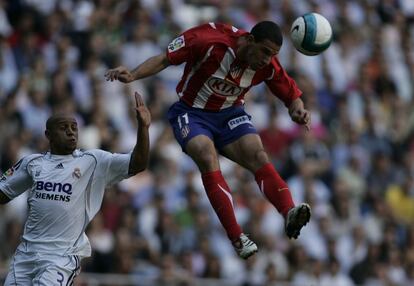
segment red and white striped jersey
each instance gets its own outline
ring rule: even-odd
[[[256,71],[251,69],[236,57],[237,41],[240,36],[248,33],[229,25],[209,22],[186,31],[176,38],[168,45],[166,53],[170,63],[176,65],[186,62],[183,76],[176,89],[177,93],[182,101],[193,107],[213,111],[218,111],[233,106],[243,104],[246,92],[252,87],[264,81],[268,86],[274,95],[281,99],[287,107],[291,101],[302,95],[295,82],[282,67],[275,56],[270,64]]]

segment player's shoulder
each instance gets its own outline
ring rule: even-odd
[[[79,156],[91,156],[97,160],[98,161],[102,158],[112,155],[110,154],[113,154],[109,152],[101,149],[91,149],[87,150],[80,150]]]
[[[227,34],[232,35],[240,36],[244,34],[247,34],[248,32],[242,29],[241,29],[229,24],[217,22],[209,22],[208,25],[212,27],[214,29]]]
[[[196,31],[201,32],[199,31],[206,32],[211,32],[215,31],[231,35],[242,35],[247,33],[249,33],[242,29],[241,29],[229,24],[218,22],[208,22],[192,28],[187,31]]]
[[[36,161],[36,159],[42,158],[45,155],[40,153],[39,153],[36,153],[32,154],[24,156],[20,159],[10,168],[6,171],[6,175],[10,175],[14,172],[20,169],[26,169],[29,164]]]
[[[186,38],[195,42],[214,44],[218,44],[231,45],[235,39],[247,33],[246,31],[237,28],[231,25],[223,23],[215,22],[210,22],[195,27],[190,29],[185,32]]]
[[[44,157],[46,153],[32,153],[34,154],[27,155],[23,157],[17,162],[15,163],[14,168],[16,165],[20,167],[20,165],[26,165],[38,159],[40,159]]]
[[[108,152],[101,149],[90,149],[86,150],[80,149],[78,151],[78,157],[81,157],[87,155],[95,156],[99,156],[105,153],[107,153]]]

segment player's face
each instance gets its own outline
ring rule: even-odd
[[[77,123],[75,119],[71,117],[63,117],[56,119],[51,129],[48,137],[50,142],[51,148],[55,153],[62,154],[71,154],[75,150],[77,146],[78,136],[78,128]]]
[[[264,40],[264,41],[256,43],[257,42],[252,42],[248,50],[247,56],[247,60],[249,65],[251,69],[256,70],[260,69],[270,64],[272,57],[276,56],[279,52],[280,46],[268,40]]]

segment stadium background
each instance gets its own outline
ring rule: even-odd
[[[47,146],[43,133],[45,120],[53,111],[75,112],[80,126],[80,148],[101,148],[115,152],[129,152],[135,141],[135,122],[130,98],[135,89],[142,93],[152,113],[150,166],[148,171],[107,190],[102,209],[87,230],[94,251],[92,258],[83,260],[82,274],[75,285],[354,285],[414,285],[414,25],[414,0],[257,0],[119,0],[16,0],[0,1],[0,168],[3,172],[24,155],[45,150]],[[288,182],[296,202],[307,201],[313,208],[313,218],[296,242],[288,241],[283,233],[283,221],[273,208],[263,199],[251,175],[227,160],[221,160],[223,172],[233,191],[238,220],[259,246],[259,253],[246,262],[237,258],[206,199],[196,166],[181,151],[174,139],[166,119],[166,110],[177,98],[174,91],[183,67],[171,67],[155,77],[126,85],[103,80],[105,70],[121,64],[131,68],[163,50],[174,37],[191,26],[208,21],[223,21],[248,30],[259,20],[271,19],[282,25],[286,37],[279,59],[304,92],[304,99],[313,119],[311,132],[305,132],[291,122],[284,107],[262,86],[253,89],[247,97],[247,111],[251,114],[274,164]],[[288,35],[290,24],[299,15],[310,11],[319,12],[331,22],[335,36],[332,46],[322,55],[315,57],[302,56],[292,48]],[[7,271],[9,261],[18,243],[26,213],[26,199],[24,195],[0,208],[0,284]]]

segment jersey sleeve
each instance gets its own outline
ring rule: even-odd
[[[17,162],[14,166],[9,169],[1,176],[0,181],[0,191],[4,193],[11,200],[18,196],[27,190],[32,186],[33,182],[32,178],[27,169],[28,162],[30,161],[30,156],[24,158]]]
[[[92,151],[95,156],[97,160],[97,167],[103,176],[105,181],[105,185],[111,185],[129,177],[128,170],[129,172],[129,165],[131,157],[131,153],[126,154],[112,153],[105,151],[99,150]]]
[[[203,40],[203,35],[208,32],[208,25],[204,25],[187,30],[172,41],[167,47],[166,51],[166,55],[171,65],[179,65],[185,62],[195,62],[200,55],[205,49],[205,44]]]
[[[284,102],[285,106],[289,107],[292,101],[296,99],[302,95],[302,91],[297,87],[296,83],[286,72],[275,57],[272,60],[273,71],[271,77],[265,81],[267,85],[273,94],[277,97]]]

